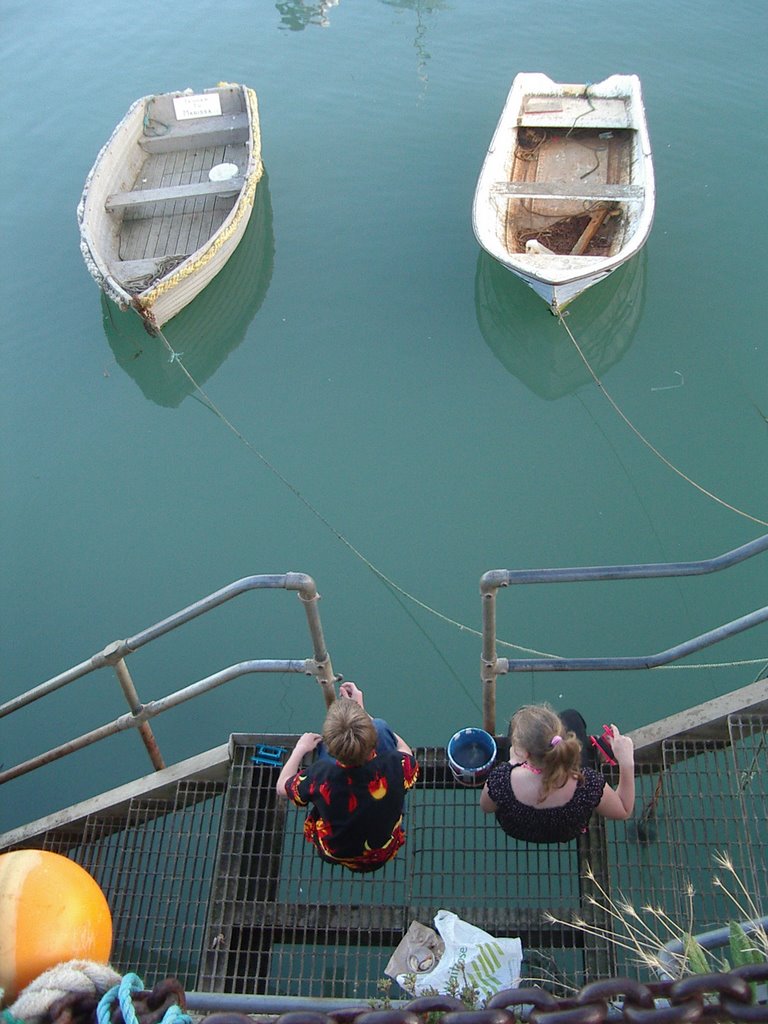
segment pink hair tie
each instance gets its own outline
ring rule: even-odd
[[[560,735],[556,735],[552,738],[551,742],[551,746],[553,747],[560,743],[562,741],[562,737]]]

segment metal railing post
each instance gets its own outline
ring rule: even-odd
[[[135,715],[139,715],[143,707],[124,659],[120,658],[114,665],[114,670],[130,708],[131,712]],[[165,763],[149,722],[143,721],[137,728],[155,770],[160,770],[166,767]]]
[[[298,596],[303,605],[313,646],[314,661],[317,667],[316,678],[321,687],[327,709],[336,699],[335,685],[336,679],[329,654],[326,647],[318,606],[320,596],[311,577],[302,574],[288,573],[286,579],[286,588],[298,590]]]
[[[308,659],[250,661],[236,664],[195,682],[165,697],[143,704],[138,711],[123,714],[111,722],[96,728],[59,746],[15,766],[0,770],[0,785],[19,777],[70,754],[83,749],[105,738],[134,728],[138,729],[150,719],[166,712],[236,678],[252,673],[280,673],[289,672],[311,675],[314,662]]]
[[[228,681],[252,672],[293,672],[315,677],[320,685],[327,708],[336,700],[335,685],[337,680],[326,645],[317,605],[319,597],[313,577],[300,573],[256,575],[242,578],[188,606],[132,636],[111,643],[87,660],[10,700],[0,704],[0,718],[7,716],[90,673],[106,667],[112,667],[130,708],[130,713],[11,768],[0,767],[0,785],[92,744],[106,737],[134,728],[138,731],[156,771],[166,767],[148,720]],[[247,661],[231,666],[158,700],[142,703],[125,662],[126,656],[232,599],[255,589],[284,589],[297,591],[305,612],[313,649],[313,658]]]
[[[496,688],[497,666],[496,635],[496,585],[489,585],[484,576],[481,582],[482,606],[482,643],[481,666],[483,721],[483,729],[495,737],[496,723]]]

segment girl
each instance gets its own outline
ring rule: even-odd
[[[582,766],[582,744],[573,731],[567,729],[561,719],[547,704],[523,706],[511,718],[509,763],[496,764],[491,771],[480,798],[481,810],[495,813],[499,825],[505,833],[515,839],[538,843],[567,842],[586,831],[593,809],[607,818],[626,819],[631,816],[634,803],[634,750],[632,740],[613,725],[612,749],[620,774],[616,791],[607,785],[603,776],[591,768]]]

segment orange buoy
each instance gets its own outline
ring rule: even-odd
[[[107,964],[112,944],[112,919],[104,894],[90,874],[73,861],[59,854],[37,850],[21,850],[0,854],[0,988],[4,988],[6,1001],[14,999],[28,984],[50,967],[75,959],[84,959]]]

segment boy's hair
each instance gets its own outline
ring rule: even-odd
[[[526,751],[532,765],[541,769],[542,792],[540,800],[544,800],[551,790],[560,788],[571,778],[582,778],[581,765],[581,743],[572,731],[567,731],[559,717],[548,704],[522,706],[511,718],[509,734],[512,746],[519,751]]]
[[[369,715],[354,700],[343,698],[335,700],[328,710],[322,732],[323,740],[331,756],[347,766],[359,766],[368,761],[376,746],[377,738],[376,729]]]

